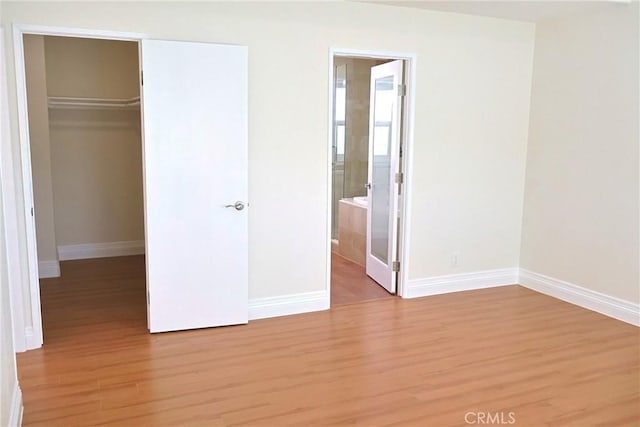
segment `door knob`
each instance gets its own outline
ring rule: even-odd
[[[238,201],[233,204],[227,205],[225,205],[225,208],[233,208],[239,211],[243,210],[245,207],[245,203],[241,201]]]
[[[365,183],[365,187],[367,190],[371,190],[372,186],[372,184],[371,183],[367,183],[366,185]]]

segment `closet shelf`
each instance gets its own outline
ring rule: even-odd
[[[48,97],[48,107],[52,109],[137,109],[140,105],[140,97],[136,97],[125,99],[86,98],[72,97]]]

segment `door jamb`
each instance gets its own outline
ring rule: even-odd
[[[142,40],[148,38],[145,34],[137,33],[91,29],[18,24],[13,24],[13,41],[19,138],[23,207],[23,213],[26,231],[26,244],[28,273],[27,277],[31,303],[30,308],[31,313],[26,313],[23,306],[13,307],[14,325],[20,324],[29,325],[22,330],[14,330],[14,336],[18,339],[24,340],[26,350],[38,348],[43,345],[42,320],[38,267],[35,218],[30,212],[34,205],[28,116],[23,35],[27,34],[34,35],[71,37],[111,40],[132,41],[138,42],[139,51]],[[20,281],[14,281],[11,285],[13,293],[24,295],[26,288]],[[23,322],[15,322],[17,317]]]
[[[405,82],[407,89],[403,107],[403,139],[402,143],[403,151],[402,168],[404,175],[403,189],[399,207],[400,226],[398,248],[401,268],[398,276],[397,293],[400,297],[407,297],[409,274],[409,266],[410,234],[412,195],[412,179],[415,113],[415,101],[417,69],[417,57],[415,53],[394,52],[331,47],[329,51],[329,79],[328,90],[329,96],[328,115],[327,174],[328,178],[327,201],[326,254],[327,258],[326,273],[326,293],[330,296],[331,284],[331,229],[332,215],[331,211],[333,186],[332,167],[332,151],[333,121],[334,95],[333,91],[334,81],[334,57],[338,56],[400,60],[405,60]]]

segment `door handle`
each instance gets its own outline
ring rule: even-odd
[[[238,201],[233,204],[225,205],[225,208],[233,208],[238,211],[240,211],[244,209],[245,207],[245,203],[241,201]]]
[[[372,186],[372,184],[371,183],[367,183],[366,185],[365,183],[365,187],[367,190],[371,190]]]

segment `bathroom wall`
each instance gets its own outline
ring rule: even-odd
[[[338,230],[339,222],[338,217],[339,202],[344,196],[344,148],[346,141],[346,86],[347,64],[343,62],[334,65],[334,89],[333,96],[334,100],[333,111],[332,158],[332,188],[331,197],[332,201],[331,214],[332,228],[331,232],[332,246],[332,251],[337,249]]]
[[[346,131],[343,192],[343,197],[348,198],[356,196],[364,196],[368,193],[365,188],[368,175],[368,161],[370,89],[370,73],[371,67],[389,61],[385,60],[354,58],[336,57],[334,61],[335,65],[347,64],[346,107]]]

